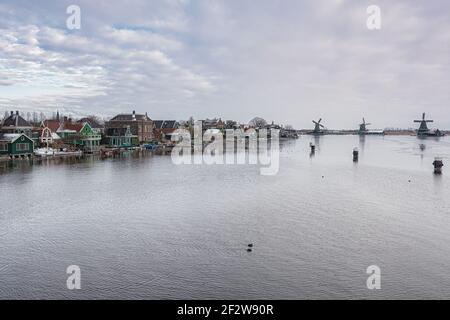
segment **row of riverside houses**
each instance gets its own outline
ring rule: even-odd
[[[0,128],[0,158],[18,158],[31,157],[36,148],[51,149],[61,149],[67,151],[82,151],[86,153],[94,153],[106,148],[120,148],[125,149],[137,147],[144,145],[147,149],[147,144],[171,144],[171,136],[177,128],[183,127],[191,131],[194,124],[192,117],[188,121],[162,120],[153,120],[146,114],[138,114],[134,111],[117,115],[103,123],[94,116],[74,120],[70,117],[60,116],[58,111],[53,118],[33,123],[24,119],[18,111],[12,111],[3,118]],[[260,129],[280,129],[280,138],[291,138],[297,136],[296,131],[290,128],[268,123],[263,118],[254,118],[247,124],[240,124],[235,121],[229,120],[223,121],[219,118],[201,120],[203,130],[213,129],[223,131],[227,129],[241,129],[246,130],[251,128]]]
[[[60,117],[58,111],[53,119],[44,120],[39,123],[32,123],[26,120],[16,111],[12,111],[0,122],[0,157],[12,158],[22,158],[32,156],[35,149],[41,147],[63,148],[71,150],[81,150],[87,153],[93,153],[99,151],[102,146],[113,148],[132,148],[148,142],[161,142],[170,140],[170,136],[178,127],[178,122],[173,120],[160,120],[154,121],[149,118],[147,114],[138,114],[134,111],[128,114],[119,114],[102,124],[93,117],[87,117],[76,120],[66,117]]]

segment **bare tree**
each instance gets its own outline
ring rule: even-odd
[[[255,128],[262,128],[267,126],[267,121],[259,117],[254,117],[249,123],[249,125]]]
[[[90,115],[88,115],[87,118],[88,118],[99,124],[103,123],[104,121],[99,116],[92,114]]]

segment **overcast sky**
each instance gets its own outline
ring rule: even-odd
[[[255,116],[301,128],[312,126],[311,120],[321,117],[327,128],[355,128],[363,116],[377,128],[415,126],[411,121],[425,112],[435,120],[434,127],[450,128],[450,1],[310,0],[209,0],[45,1],[0,0],[0,110],[43,111],[50,114],[57,109],[74,115],[95,114],[110,116],[120,112],[147,112],[152,119],[177,119],[219,117],[246,122]],[[81,30],[68,30],[66,9],[72,3],[81,7]],[[381,30],[368,30],[366,9],[373,3],[381,8]]]

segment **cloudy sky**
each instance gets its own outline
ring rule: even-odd
[[[450,128],[450,2],[446,0],[423,1],[339,0],[207,0],[47,1],[0,0],[0,111],[2,115],[5,110],[40,111],[50,114],[57,109],[74,115],[97,114],[105,117],[133,110],[147,112],[152,119],[177,119],[219,117],[246,122],[255,116],[301,128],[311,126],[311,119],[322,118],[328,128],[354,128],[363,116],[372,123],[374,128],[413,126],[412,121],[424,111],[433,118],[437,127]],[[68,30],[66,7],[76,3],[81,9],[81,30]],[[381,8],[381,30],[367,30],[367,7],[373,3]]]

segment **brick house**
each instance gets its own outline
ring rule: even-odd
[[[140,143],[152,141],[154,137],[153,132],[154,124],[152,120],[148,117],[147,113],[143,114],[138,114],[134,111],[130,114],[121,114],[117,115],[105,123],[105,129],[106,133],[111,132],[111,129],[123,130],[123,128],[129,128],[132,135],[135,135]]]

